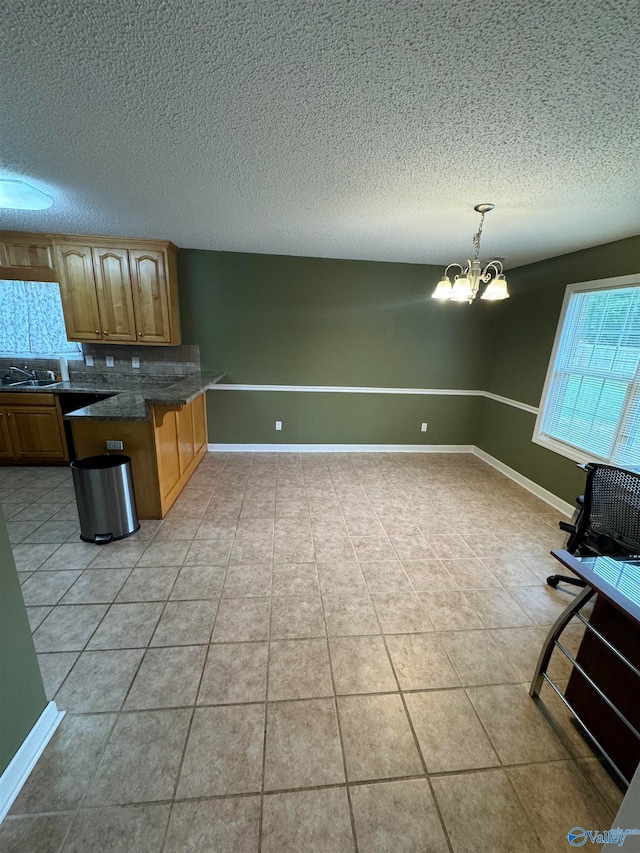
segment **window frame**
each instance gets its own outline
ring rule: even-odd
[[[598,279],[589,281],[572,283],[566,286],[553,344],[536,417],[532,438],[532,442],[571,460],[579,463],[594,462],[612,464],[609,458],[601,456],[549,436],[541,431],[545,414],[545,410],[554,376],[556,361],[565,325],[569,304],[572,297],[576,293],[600,290],[611,290],[633,286],[640,287],[640,272],[629,275]],[[615,441],[614,448],[618,445]]]

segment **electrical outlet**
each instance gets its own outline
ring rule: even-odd
[[[94,365],[94,359],[93,355],[88,355],[88,353],[85,357],[85,362],[86,366],[91,367],[95,366]]]
[[[275,423],[275,427],[276,431],[281,431],[282,429],[282,421],[276,421]]]
[[[115,366],[114,363],[114,357],[112,356],[106,356],[105,361],[105,366],[109,368],[113,368]]]
[[[421,432],[426,432],[427,430],[427,422],[423,422],[421,425]]]
[[[132,368],[140,368],[140,358],[138,357],[132,357],[131,360],[131,364]]]
[[[113,440],[106,440],[106,450],[123,451],[124,449],[124,445],[123,441]]]

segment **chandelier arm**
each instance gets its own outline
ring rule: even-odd
[[[448,271],[453,267],[459,267],[462,273],[464,269],[462,265],[456,262],[453,263],[449,264],[446,268],[444,273],[444,277],[448,275]]]
[[[481,280],[485,283],[489,282],[491,278],[490,270],[493,270],[495,276],[499,275],[503,273],[503,266],[501,262],[496,260],[493,260],[486,265],[483,271],[481,276]]]

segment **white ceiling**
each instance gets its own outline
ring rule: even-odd
[[[2,47],[0,63],[0,175],[26,178],[55,197],[48,211],[0,211],[0,228],[173,239],[180,246],[223,250],[432,263],[466,259],[479,219],[472,205],[485,200],[497,205],[485,222],[481,256],[504,255],[511,266],[640,233],[640,13],[634,0],[271,0],[10,0],[2,4]]]

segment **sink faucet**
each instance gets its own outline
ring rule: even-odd
[[[15,371],[23,374],[31,379],[36,379],[36,370],[29,370],[27,365],[25,365],[24,369],[19,368],[14,366],[10,366],[9,369],[11,371]]]

